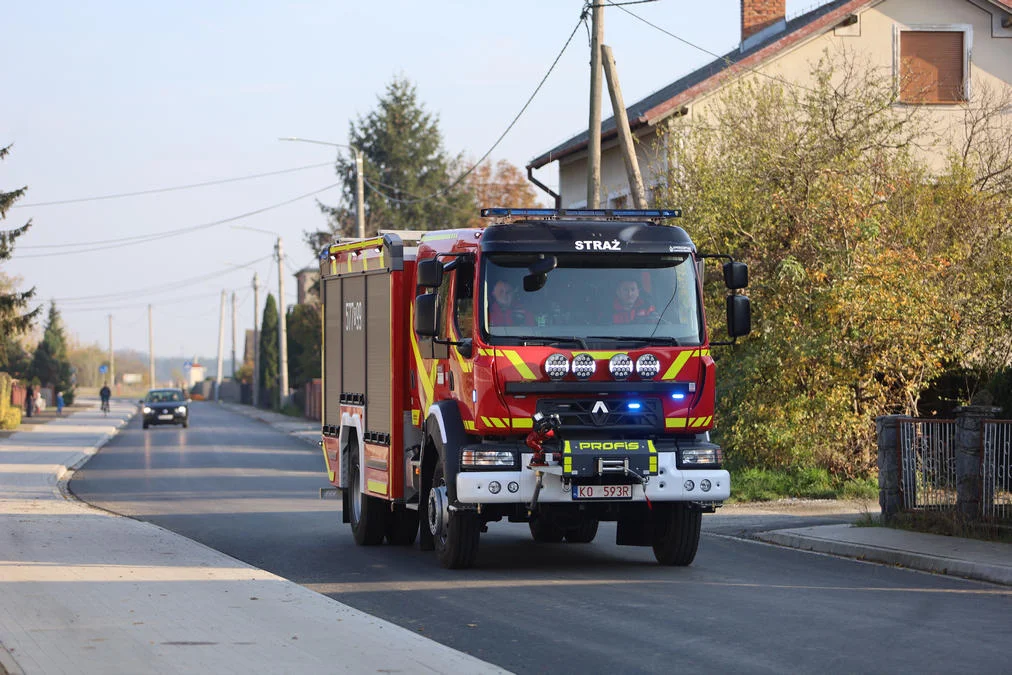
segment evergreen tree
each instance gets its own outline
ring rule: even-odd
[[[364,157],[366,233],[369,237],[381,229],[440,229],[464,226],[475,210],[474,197],[456,168],[462,163],[459,157],[451,158],[444,152],[437,116],[427,112],[418,99],[416,88],[409,80],[395,77],[379,100],[377,108],[366,116],[350,123],[349,144],[359,149]],[[328,232],[307,233],[307,241],[314,250],[332,238],[357,236],[355,201],[355,161],[350,152],[339,156],[336,166],[337,173],[343,180],[343,195],[345,206],[332,207],[321,205],[321,209],[328,215]]]
[[[13,288],[13,283],[3,277],[0,281],[0,336],[23,333],[31,326],[41,310],[41,305],[30,311],[25,311],[35,292],[34,287],[25,292],[19,292]],[[22,226],[7,230],[0,227],[0,264],[9,259],[13,252],[14,242],[31,227],[30,219]],[[0,221],[4,220],[7,212],[26,191],[26,186],[9,192],[0,191]],[[0,148],[0,162],[4,159],[10,150],[10,145]]]
[[[273,295],[269,293],[266,299],[261,325],[260,342],[260,362],[259,385],[263,394],[260,398],[262,405],[269,400],[271,407],[276,409],[280,406],[278,379],[279,373],[278,311],[277,305]]]
[[[72,369],[67,356],[66,340],[61,316],[53,301],[50,306],[47,323],[42,340],[36,349],[32,361],[31,370],[32,376],[36,378],[44,385],[54,386],[55,390],[64,394],[64,398],[67,403],[72,403],[74,395],[73,388]]]
[[[286,327],[287,331],[289,382],[294,387],[298,387],[311,379],[320,377],[321,369],[321,319],[319,306],[314,304],[299,304],[292,307],[288,314]]]

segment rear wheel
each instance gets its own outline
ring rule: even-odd
[[[654,504],[653,519],[654,517],[653,549],[657,562],[662,565],[677,566],[686,566],[692,563],[697,551],[700,533],[702,512],[697,509],[691,509],[685,503],[671,503],[662,505]]]
[[[364,494],[361,489],[360,470],[357,449],[353,446],[351,454],[349,477],[350,485],[349,503],[351,510],[349,519],[356,544],[364,546],[378,545],[382,543],[385,533],[387,517],[389,513],[383,500]]]
[[[566,541],[570,543],[584,544],[592,542],[595,538],[598,531],[599,523],[597,519],[587,518],[589,519],[582,520],[578,526],[566,530],[565,535]]]
[[[450,510],[442,461],[437,461],[427,500],[427,523],[433,538],[435,550],[442,566],[451,569],[471,568],[476,560],[482,523],[474,511]]]
[[[531,515],[529,522],[529,528],[534,541],[540,543],[560,543],[566,535],[566,531],[562,528],[558,526],[548,518]]]

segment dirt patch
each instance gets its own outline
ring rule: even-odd
[[[777,514],[801,516],[812,516],[856,513],[878,515],[880,507],[876,500],[826,500],[804,499],[783,499],[766,502],[745,502],[725,504],[719,511],[722,515],[751,514]]]

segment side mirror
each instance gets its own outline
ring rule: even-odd
[[[437,294],[433,293],[426,293],[417,296],[415,302],[413,328],[416,334],[420,337],[436,338],[438,334],[436,305],[437,303]],[[421,267],[419,267],[420,276],[421,278]]]
[[[748,267],[746,263],[733,261],[723,264],[723,272],[725,284],[729,289],[734,290],[745,288],[748,286]]]
[[[473,353],[473,344],[472,339],[468,338],[456,343],[456,348],[461,357],[468,359],[472,357]]]
[[[732,339],[748,335],[751,331],[751,317],[750,300],[748,297],[740,295],[732,295],[727,297],[726,303],[726,307],[728,334]]]
[[[432,258],[418,262],[417,267],[417,286],[428,288],[437,288],[442,284],[443,272],[443,265],[436,258]]]

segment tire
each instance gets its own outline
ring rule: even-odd
[[[697,509],[691,509],[684,503],[668,504],[662,511],[655,503],[654,510],[653,550],[658,564],[669,566],[687,566],[692,563],[697,552],[700,534],[702,512]]]
[[[143,422],[142,425],[143,429],[148,429],[150,425],[146,422]]]
[[[417,536],[419,520],[417,511],[405,508],[389,513],[385,536],[387,541],[392,545],[407,546],[412,546]]]
[[[189,424],[188,418],[183,420],[182,425],[183,428],[188,428]]]
[[[372,546],[381,544],[384,539],[389,512],[385,502],[375,497],[369,496],[363,493],[360,486],[360,477],[359,460],[357,454],[357,448],[353,446],[350,464],[349,481],[349,502],[351,509],[349,516],[354,539],[357,545],[364,546]]]
[[[442,566],[448,569],[463,569],[473,566],[477,557],[481,528],[481,523],[476,512],[445,509],[445,514],[437,510],[437,504],[446,499],[444,471],[441,461],[437,461],[432,480],[432,485],[426,500],[426,522],[433,536],[435,551]],[[444,516],[446,521],[440,522]]]
[[[584,544],[591,543],[595,538],[598,531],[599,523],[597,519],[589,518],[581,521],[577,527],[565,530],[565,538],[567,542],[577,544]]]
[[[556,525],[549,519],[532,515],[529,521],[529,528],[534,541],[540,543],[560,543],[566,535],[566,531]]]

